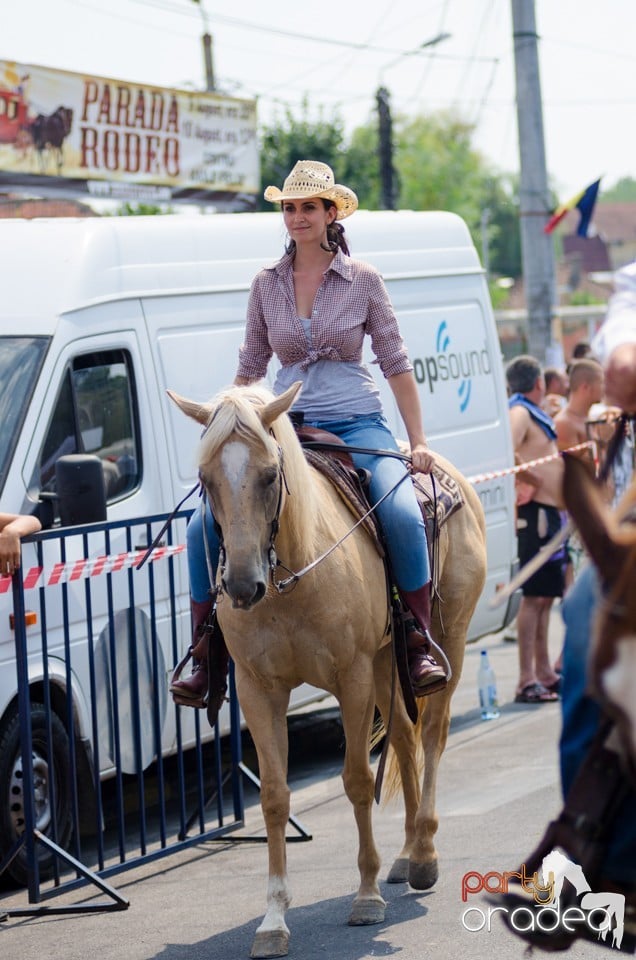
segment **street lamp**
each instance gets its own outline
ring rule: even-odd
[[[381,83],[376,92],[376,99],[378,114],[379,157],[381,190],[381,203],[383,209],[391,210],[395,209],[396,198],[395,175],[393,160],[392,120],[390,106],[390,97],[389,90]],[[436,46],[451,36],[449,33],[443,32],[424,42],[412,50],[406,51],[381,69],[380,75],[405,57],[419,54],[424,49]]]
[[[199,5],[201,12],[204,32],[202,38],[203,53],[206,79],[206,91],[215,91],[215,83],[212,52],[212,38],[209,29],[209,25],[206,11],[202,0],[193,0],[193,2]]]

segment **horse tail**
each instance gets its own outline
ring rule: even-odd
[[[383,805],[390,803],[402,791],[402,781],[398,751],[391,743],[388,747],[387,757],[382,784],[382,801]],[[419,698],[416,700],[418,711],[418,717],[415,725],[411,726],[405,715],[404,723],[409,725],[409,731],[414,738],[415,750],[415,764],[416,776],[421,780],[424,767],[424,754],[422,740],[422,728],[423,716],[427,703],[427,698]],[[383,720],[379,717],[373,725],[370,741],[371,750],[379,746],[386,734],[386,730]]]

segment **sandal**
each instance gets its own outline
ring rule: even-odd
[[[558,695],[561,695],[562,679],[561,675],[558,675],[556,680],[549,684],[544,684],[545,688],[549,691]]]
[[[536,704],[559,701],[559,694],[540,683],[536,682],[526,685],[515,697],[514,703]]]

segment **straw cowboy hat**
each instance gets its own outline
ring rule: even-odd
[[[264,193],[264,198],[271,202],[281,202],[288,200],[315,198],[331,200],[336,205],[337,213],[336,219],[341,220],[354,213],[358,206],[358,200],[356,194],[345,186],[335,183],[332,169],[326,164],[315,161],[302,160],[297,162],[284,182],[282,190],[274,186],[268,186]]]

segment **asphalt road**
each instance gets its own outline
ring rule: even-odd
[[[332,701],[290,723],[292,812],[313,839],[288,843],[288,867],[294,900],[286,918],[291,931],[290,960],[354,960],[398,956],[402,960],[464,960],[517,960],[526,948],[496,917],[487,925],[488,904],[482,893],[462,898],[463,879],[468,872],[484,874],[516,869],[540,839],[548,822],[560,809],[557,756],[560,716],[558,704],[516,705],[512,702],[517,672],[517,647],[498,634],[468,648],[463,676],[455,696],[451,733],[440,771],[438,790],[440,880],[433,890],[421,894],[404,885],[380,884],[388,905],[384,924],[349,928],[346,921],[357,883],[356,837],[352,813],[341,784],[342,734]],[[240,960],[248,956],[254,932],[264,913],[267,865],[265,844],[229,841],[197,846],[109,880],[131,903],[126,911],[67,916],[13,917],[0,925],[0,953],[5,960],[87,960]],[[477,666],[481,647],[486,645],[497,676],[502,715],[496,720],[481,722],[477,707]],[[401,844],[402,814],[400,804],[376,809],[375,837],[382,856],[384,877]],[[265,837],[256,790],[247,788],[246,827],[235,836]],[[566,955],[574,960],[608,956],[608,948],[579,942]],[[563,633],[557,611],[551,623],[551,646],[556,657]],[[0,901],[0,909],[27,905],[25,892],[14,892]],[[91,891],[60,896],[63,903],[85,899]],[[289,836],[300,836],[290,827]]]

